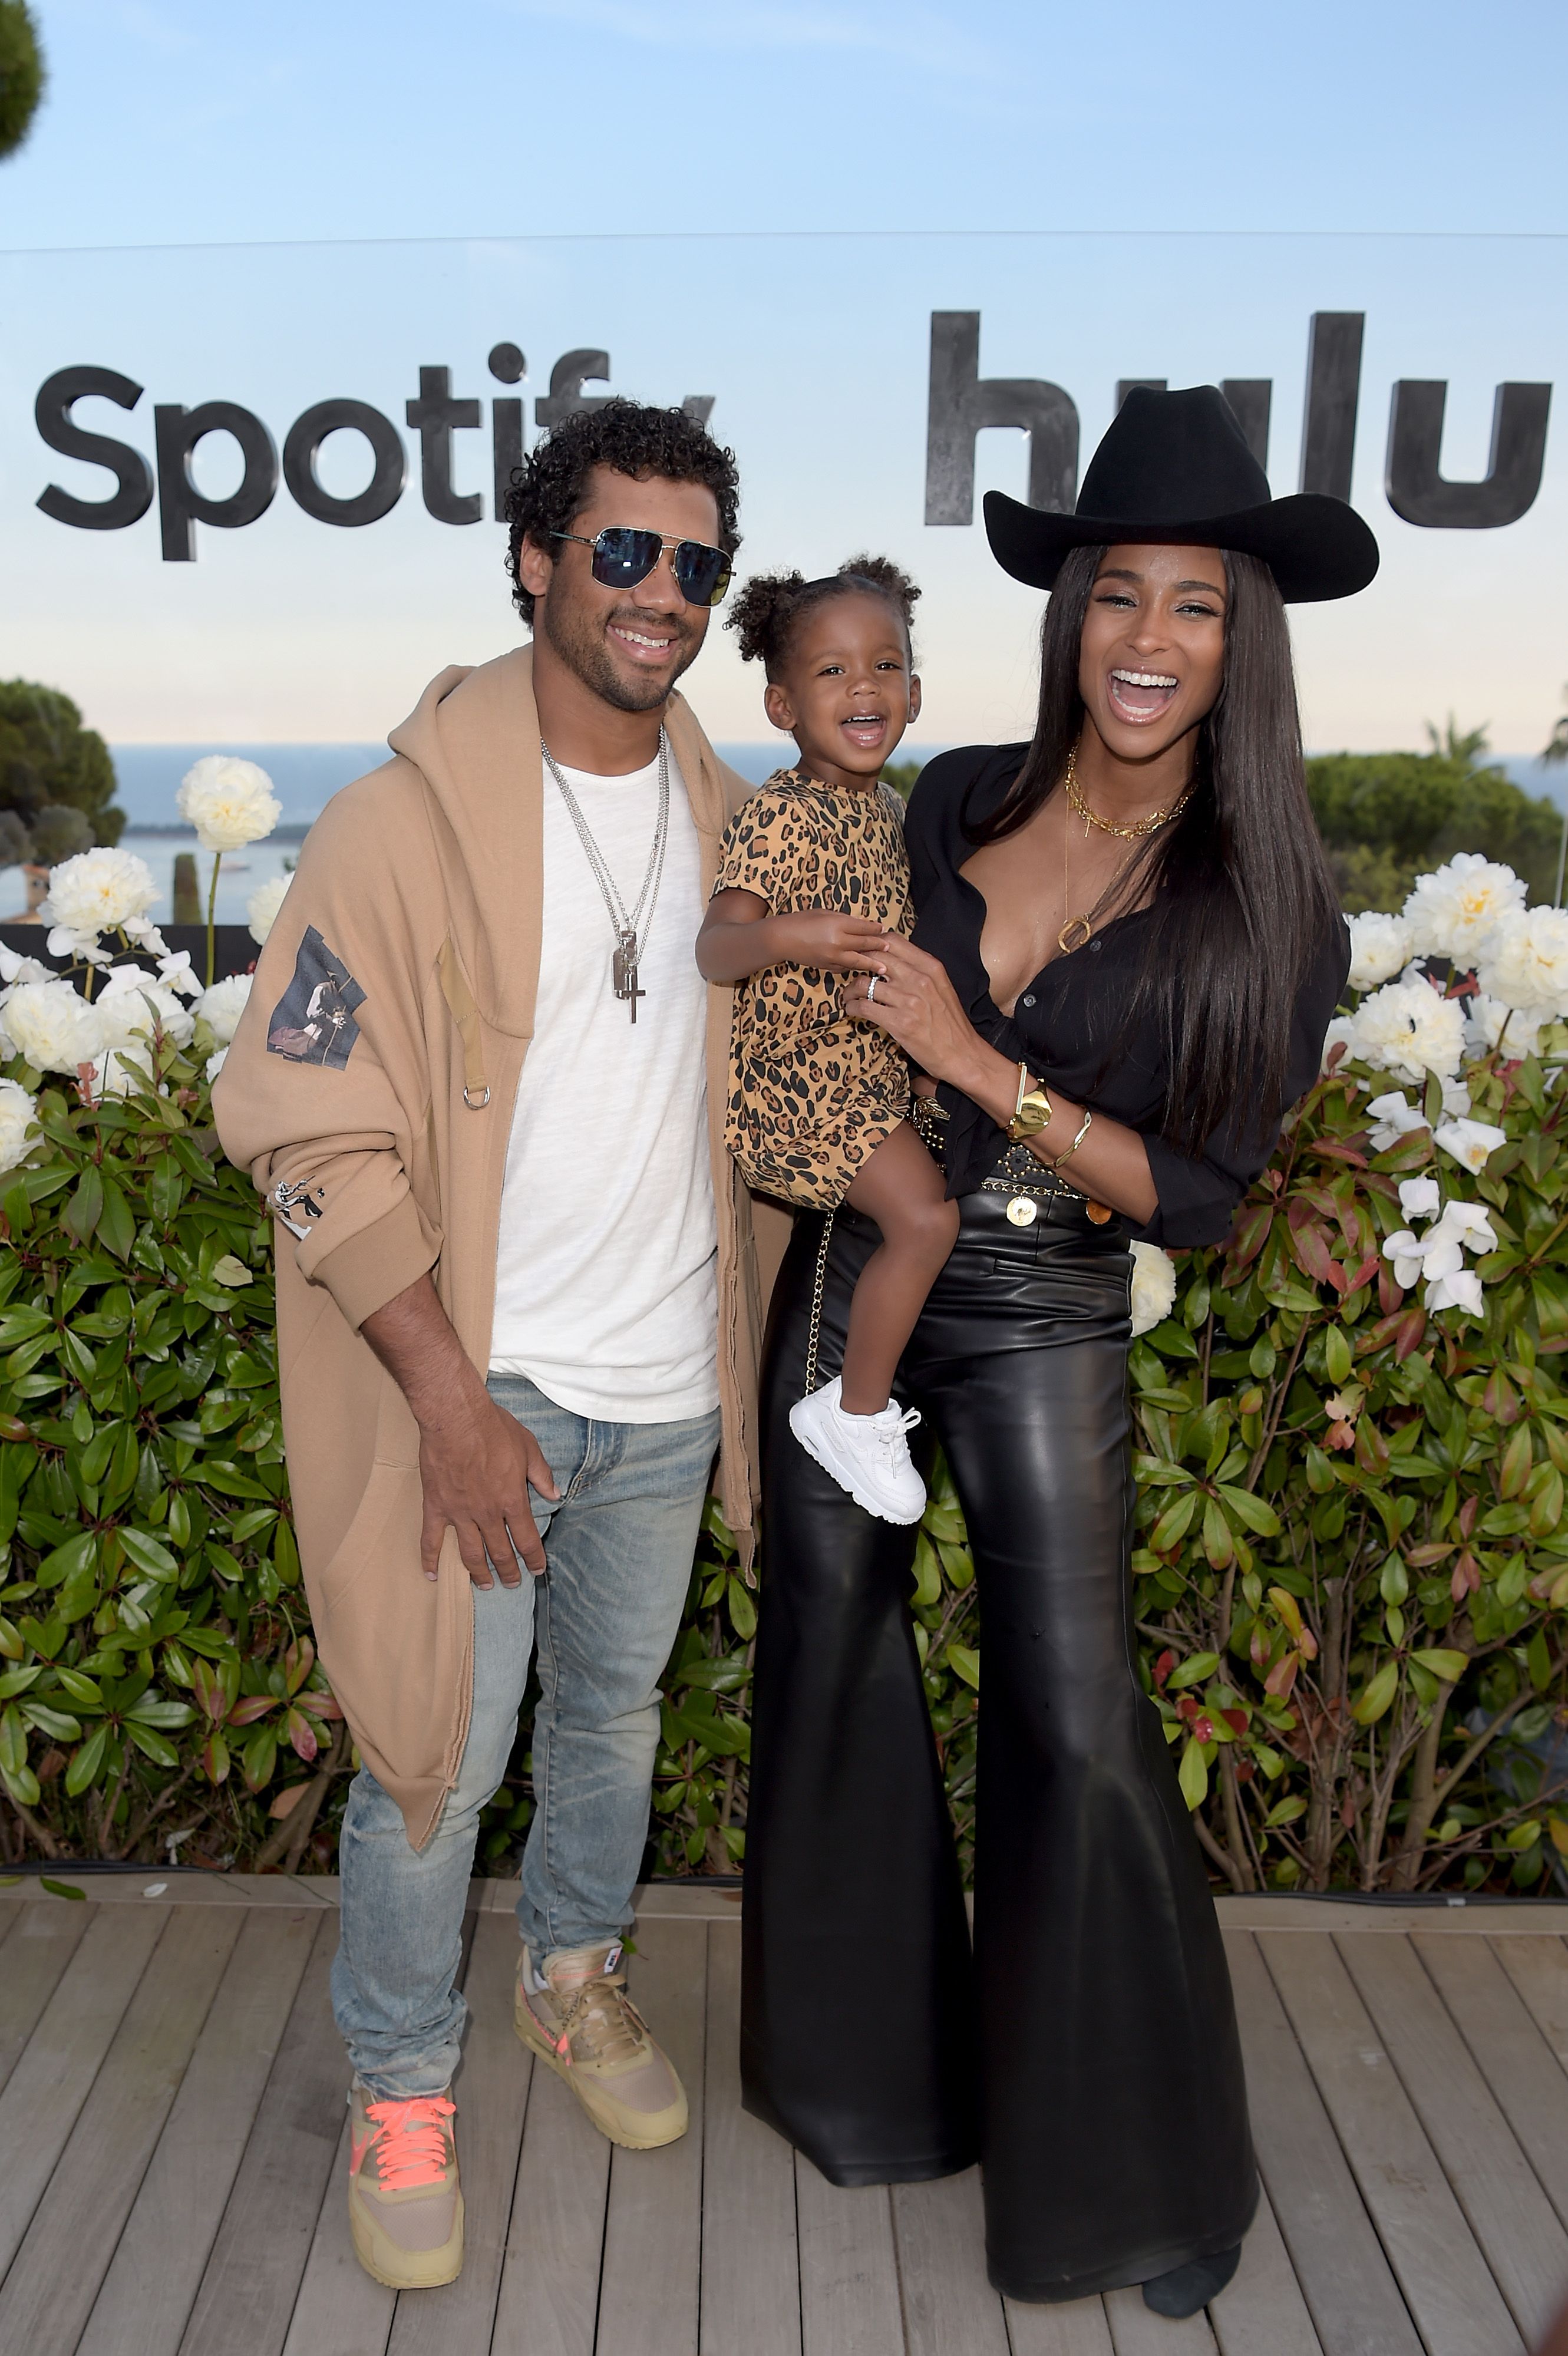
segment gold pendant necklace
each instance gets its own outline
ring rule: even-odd
[[[1130,842],[1146,837],[1177,818],[1190,800],[1190,787],[1171,805],[1128,827],[1103,819],[1086,804],[1076,784],[1076,744],[1069,753],[1063,778],[1064,790],[1071,809],[1084,819],[1084,838],[1087,841],[1092,827]],[[1072,955],[1087,944],[1093,935],[1093,918],[1120,879],[1128,861],[1125,858],[1091,912],[1067,916],[1057,937],[1060,953]],[[1071,906],[1069,863],[1070,825],[1063,816],[1063,910]]]

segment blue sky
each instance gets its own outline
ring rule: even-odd
[[[1193,0],[1179,11],[1020,0],[272,0],[243,9],[200,0],[34,0],[51,65],[50,100],[27,150],[0,173],[0,245],[795,230],[1197,229],[1568,231],[1568,180],[1561,167],[1568,16],[1560,0],[1514,0],[1505,11],[1457,0]]]
[[[494,399],[485,355],[504,337],[528,352],[527,402],[547,391],[552,359],[580,345],[610,351],[613,389],[664,402],[707,391],[743,466],[743,565],[827,567],[870,545],[915,571],[927,712],[909,749],[1028,730],[1040,602],[997,573],[979,530],[927,527],[923,506],[928,321],[937,307],[981,312],[981,374],[1050,379],[1078,405],[1084,462],[1112,416],[1118,377],[1273,380],[1272,488],[1296,489],[1308,317],[1322,308],[1367,316],[1353,496],[1384,546],[1383,574],[1350,605],[1297,610],[1295,633],[1309,743],[1417,745],[1426,718],[1489,722],[1499,752],[1525,755],[1545,741],[1568,669],[1568,189],[1561,166],[1568,8],[1193,4],[1182,11],[769,0],[457,0],[419,11],[399,0],[221,10],[189,0],[40,0],[51,94],[29,146],[0,172],[0,630],[7,668],[65,688],[114,743],[376,741],[445,661],[482,661],[517,641],[494,518],[455,530],[423,513],[415,451],[401,503],[368,530],[329,530],[279,497],[242,532],[198,528],[196,563],[162,562],[156,512],[117,532],[70,530],[37,512],[45,483],[101,498],[105,477],[41,445],[33,396],[51,371],[88,361],[144,387],[134,415],[91,402],[78,421],[151,451],[154,403],[240,401],[281,441],[293,418],[327,395],[366,399],[400,428],[421,365],[450,365],[457,394]],[[1418,531],[1391,513],[1381,479],[1392,382],[1413,376],[1449,382],[1442,466],[1455,478],[1485,474],[1495,385],[1508,378],[1556,386],[1544,481],[1531,514],[1499,532]],[[763,736],[757,682],[716,629],[689,688],[715,739]],[[976,485],[1024,492],[1024,439],[1010,429],[979,436]],[[213,497],[233,486],[234,449],[214,435],[194,465]],[[340,434],[323,452],[321,477],[347,493],[362,444]],[[461,486],[485,488],[487,430],[458,441]]]

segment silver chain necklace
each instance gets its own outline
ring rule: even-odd
[[[639,986],[640,956],[646,944],[661,884],[668,828],[669,786],[667,742],[661,728],[658,749],[659,804],[653,844],[638,899],[629,915],[603,854],[591,831],[579,803],[549,747],[540,740],[541,755],[561,795],[610,916],[615,938],[613,964],[613,985],[616,1000],[629,1002],[631,1020],[635,1023],[637,1000],[645,993]]]

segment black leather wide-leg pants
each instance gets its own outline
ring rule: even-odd
[[[1230,1984],[1205,1873],[1157,1712],[1138,1686],[1130,1622],[1129,1256],[1120,1221],[1095,1229],[1078,1209],[1011,1226],[999,1194],[965,1197],[960,1237],[906,1354],[899,1387],[944,1448],[967,1518],[984,1630],[973,1957],[909,1608],[913,1533],[867,1516],[797,1446],[785,1419],[802,1390],[821,1219],[802,1215],[776,1290],[764,1375],[763,1580],[745,1877],[742,2065],[745,2102],[840,2185],[920,2180],[982,2161],[990,2278],[1012,2297],[1058,2302],[1148,2278],[1241,2241],[1255,2207],[1256,2183]],[[850,1290],[879,1231],[848,1208],[837,1214],[823,1287],[819,1380],[838,1370]]]

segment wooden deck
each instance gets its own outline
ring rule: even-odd
[[[509,2026],[516,1941],[507,1884],[476,1882],[465,1973],[474,2017],[457,2091],[467,2216],[467,2265],[454,2286],[396,2297],[365,2277],[351,2255],[344,2215],[346,2063],[328,2011],[327,1974],[336,1935],[335,1883],[187,1876],[84,1879],[90,1903],[48,1897],[30,1882],[0,1896],[0,2351],[26,2356],[1523,2356],[1568,2286],[1568,1906],[1381,1910],[1267,1899],[1220,1900],[1237,1992],[1266,2199],[1237,2277],[1204,2319],[1164,2323],[1131,2290],[1063,2308],[1011,2307],[986,2286],[976,2176],[894,2190],[837,2191],[738,2107],[739,1908],[733,1893],[657,1888],[643,1892],[634,1981],[690,2090],[691,2134],[656,2155],[612,2153],[554,2077],[533,2069]]]

